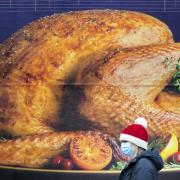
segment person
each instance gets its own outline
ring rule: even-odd
[[[140,117],[135,120],[135,123],[122,130],[122,131],[119,138],[121,151],[126,156],[127,156],[128,161],[126,166],[125,167],[122,171],[119,177],[119,180],[157,180],[158,178],[158,171],[162,169],[163,167],[163,161],[161,157],[158,153],[154,148],[148,149],[148,137],[147,126],[147,122],[145,118]]]

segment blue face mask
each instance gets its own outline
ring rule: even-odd
[[[121,149],[122,153],[126,155],[126,156],[130,156],[130,157],[134,154],[134,150],[131,146],[131,143],[129,142],[122,142],[121,145]]]

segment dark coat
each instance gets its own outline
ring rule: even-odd
[[[156,150],[152,149],[150,149],[143,152],[129,163],[122,171],[120,175],[119,180],[158,180],[158,172],[163,166],[163,161],[162,159]]]

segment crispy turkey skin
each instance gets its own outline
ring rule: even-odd
[[[172,33],[166,25],[157,19],[142,13],[127,11],[103,10],[89,10],[91,11],[72,12],[61,14],[57,14],[43,18],[29,24],[14,34],[0,45],[0,129],[1,133],[8,133],[18,138],[0,143],[0,164],[9,165],[14,165],[30,167],[42,167],[50,158],[59,153],[64,149],[64,144],[68,144],[72,138],[78,135],[82,131],[63,131],[57,132],[58,128],[76,126],[79,122],[74,114],[70,122],[66,119],[70,115],[65,115],[64,101],[65,87],[71,86],[77,86],[83,92],[83,96],[76,101],[77,108],[74,113],[83,118],[84,123],[95,127],[117,137],[121,128],[134,120],[135,117],[142,114],[147,118],[149,125],[151,134],[156,133],[164,135],[165,132],[173,128],[175,133],[179,136],[179,129],[180,125],[178,113],[170,113],[160,108],[155,108],[153,102],[154,98],[167,83],[170,79],[175,71],[175,67],[165,70],[162,61],[165,56],[170,56],[171,52],[175,57],[179,57],[180,49],[179,44],[173,44],[173,40]],[[135,88],[124,86],[123,83],[132,86],[129,81],[132,77],[126,73],[130,70],[133,76],[136,71],[141,78],[135,78],[132,83],[137,83]],[[142,88],[142,83],[150,80],[149,75],[152,71],[153,74],[151,84],[158,82],[158,87]],[[71,109],[74,103],[70,101],[68,108]],[[149,68],[149,74],[147,74],[143,66]],[[123,79],[122,73],[127,74],[127,78]],[[157,44],[168,44],[158,46]]]

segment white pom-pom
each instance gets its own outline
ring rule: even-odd
[[[135,120],[135,124],[137,124],[141,125],[145,128],[147,129],[147,120],[145,118],[141,117],[140,117]]]

